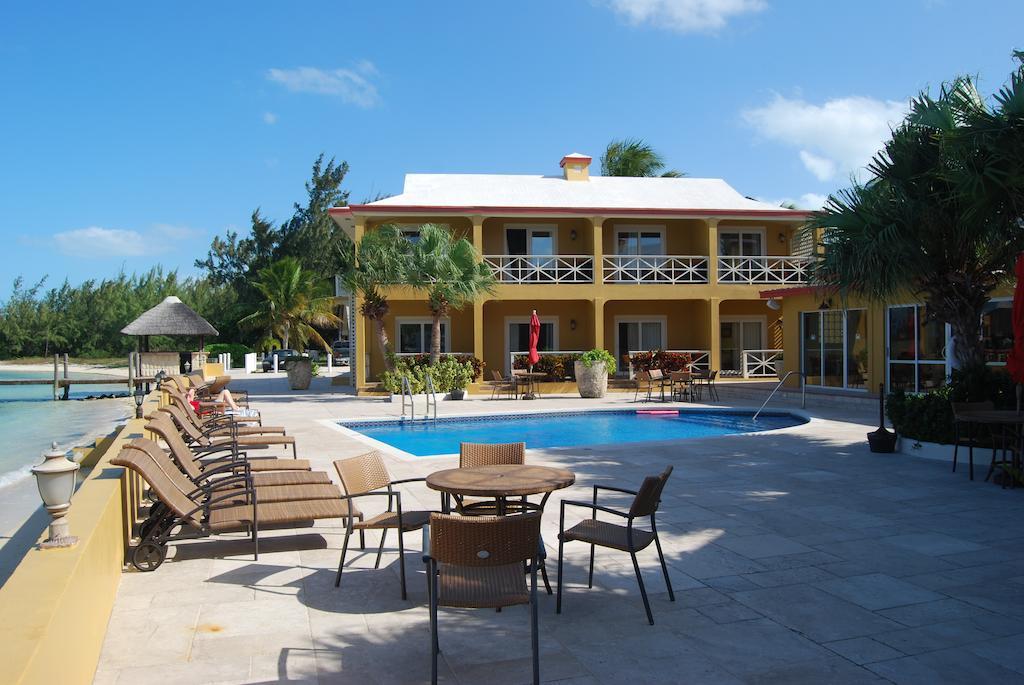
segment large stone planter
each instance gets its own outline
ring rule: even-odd
[[[311,384],[312,376],[312,360],[308,358],[302,358],[289,362],[287,372],[288,381],[292,390],[307,390]]]
[[[590,367],[585,366],[581,361],[575,361],[574,366],[576,382],[580,396],[584,398],[602,398],[606,395],[608,383],[608,376],[604,362],[598,362]]]

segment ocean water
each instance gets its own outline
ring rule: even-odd
[[[127,394],[126,385],[90,385],[72,386],[71,401],[52,401],[52,385],[36,386],[0,386],[0,497],[5,488],[13,486],[31,476],[30,467],[42,461],[41,456],[55,440],[60,448],[68,450],[73,447],[91,443],[93,439],[109,433],[115,425],[128,417],[134,406]],[[31,378],[52,378],[52,373],[2,369],[0,379]],[[123,397],[111,399],[82,399],[101,394],[117,394]],[[72,373],[72,377],[91,378],[101,375],[96,373],[80,374]]]

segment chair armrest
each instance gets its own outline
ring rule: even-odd
[[[395,480],[390,481],[389,485],[395,485],[416,482],[425,482],[426,478],[422,477],[415,478],[411,478]]]
[[[596,484],[593,486],[595,490],[605,490],[623,493],[632,495],[636,496],[638,494],[637,491],[619,487],[606,485]]]
[[[600,511],[604,512],[625,518],[629,518],[629,514],[624,512],[587,502],[567,500],[562,500],[561,504],[563,508],[567,505],[583,507],[595,511]]]

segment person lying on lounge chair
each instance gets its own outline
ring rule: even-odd
[[[257,413],[253,410],[241,407],[235,402],[229,390],[225,388],[219,392],[216,396],[212,396],[209,401],[226,405],[225,414],[243,417],[250,417],[257,416]],[[186,395],[186,399],[192,406],[194,410],[198,413],[200,409],[200,403],[196,396],[195,387],[189,389]]]

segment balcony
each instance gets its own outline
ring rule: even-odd
[[[604,257],[603,262],[604,282],[609,283],[668,284],[708,283],[708,256],[660,256],[614,255]]]
[[[807,282],[807,272],[811,261],[809,257],[786,256],[742,256],[738,257],[719,257],[718,281],[722,283],[753,284],[802,284]]]
[[[558,284],[593,283],[593,256],[531,255],[485,255],[484,260],[491,268],[496,280],[500,283],[525,284]]]

